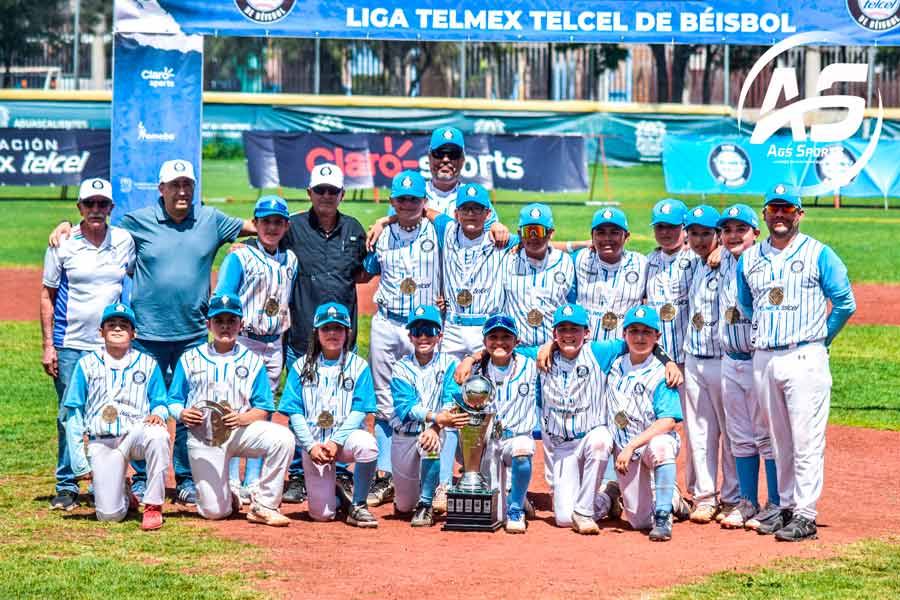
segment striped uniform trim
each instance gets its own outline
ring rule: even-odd
[[[296,375],[302,384],[301,399],[307,425],[315,441],[324,443],[338,431],[351,412],[356,383],[360,375],[368,366],[364,360],[353,352],[347,356],[343,371],[340,370],[341,360],[337,360],[335,364],[326,365],[322,356],[318,356],[317,381],[313,383],[305,382],[301,376],[305,356],[301,356],[294,364]],[[325,410],[332,415],[333,423],[328,429],[318,426],[318,418]]]
[[[685,352],[697,356],[719,357],[723,354],[719,336],[719,316],[720,312],[719,301],[720,270],[709,267],[701,257],[694,257],[692,269],[694,273],[691,284],[689,295],[689,323],[685,337],[684,346]]]
[[[252,408],[250,401],[254,382],[260,372],[265,366],[261,357],[240,344],[236,344],[233,352],[227,356],[212,355],[208,344],[188,349],[179,359],[189,386],[189,393],[186,403],[186,408],[205,401],[227,402],[232,409],[239,413],[246,412]]]
[[[455,361],[452,355],[437,352],[429,363],[424,366],[420,365],[413,354],[404,355],[393,367],[392,378],[403,381],[416,391],[418,402],[428,411],[435,413],[439,412],[443,405],[443,391],[445,375]],[[420,422],[402,422],[394,413],[390,420],[391,427],[396,431],[408,434],[414,434],[422,431],[424,425]]]
[[[537,409],[538,373],[535,361],[528,357],[515,353],[514,360],[504,372],[489,364],[487,376],[496,384],[496,395],[490,406],[489,411],[495,413],[495,418],[506,431],[510,431],[514,435],[531,435],[537,424]]]
[[[535,266],[527,259],[524,248],[517,253],[508,253],[501,264],[501,278],[504,294],[504,311],[515,319],[519,333],[519,341],[524,346],[535,346],[540,345],[552,339],[552,328],[553,314],[558,307],[566,303],[568,294],[575,282],[574,263],[568,254],[550,246],[544,261],[539,265]],[[528,322],[528,313],[533,310],[539,311],[542,316],[540,324],[535,326]]]
[[[278,335],[290,328],[290,312],[288,308],[293,279],[298,267],[297,257],[291,250],[279,251],[274,258],[257,248],[246,246],[234,252],[242,267],[244,275],[239,293],[243,306],[245,330],[258,335]],[[273,316],[267,315],[265,308],[267,300],[274,297],[279,304],[279,312]]]
[[[689,319],[688,295],[693,273],[692,268],[695,255],[690,249],[684,248],[671,256],[659,250],[652,252],[648,257],[646,293],[647,303],[658,312],[667,304],[673,305],[676,310],[675,318],[669,321],[661,320],[662,329],[660,342],[663,348],[676,363],[684,363],[683,343]]]
[[[541,418],[542,431],[546,434],[562,437],[574,437],[581,434],[585,434],[598,426],[606,424],[606,414],[604,396],[606,378],[589,345],[585,345],[578,356],[573,360],[565,359],[557,353],[554,354],[552,367],[548,373],[542,373],[540,378],[542,403]]]
[[[720,273],[719,298],[719,335],[724,351],[730,353],[750,353],[754,349],[751,340],[752,334],[751,321],[743,317],[738,309],[737,288],[737,280],[736,275],[738,260],[729,252],[723,250],[721,263],[719,267]],[[730,323],[728,319],[729,315],[736,322]]]
[[[619,263],[612,265],[602,262],[592,249],[579,251],[575,258],[575,271],[577,282],[577,303],[586,309],[589,315],[592,340],[603,341],[610,339],[622,338],[622,327],[625,313],[633,307],[642,303],[645,292],[647,273],[647,258],[637,252],[625,251]],[[603,316],[609,312],[616,316],[615,328],[607,329],[603,328]]]
[[[381,270],[379,285],[374,298],[377,305],[405,319],[414,307],[424,304],[434,305],[439,292],[438,245],[437,234],[433,225],[424,218],[420,223],[416,237],[404,240],[395,233],[400,230],[396,224],[389,226],[381,235],[376,243],[375,251]],[[415,282],[415,291],[411,294],[402,293],[401,284],[407,277]]]
[[[156,362],[151,356],[131,349],[123,362],[126,366],[116,369],[106,362],[108,358],[104,351],[93,351],[83,356],[79,361],[87,386],[84,410],[86,430],[92,436],[114,435],[121,436],[129,432],[135,423],[141,422],[150,412],[150,400],[148,394],[148,386],[152,375],[157,366]],[[106,405],[114,405],[118,413],[114,423],[107,423],[100,416]]]
[[[497,275],[504,257],[509,253],[508,249],[498,248],[487,234],[482,235],[480,245],[464,247],[460,242],[462,234],[459,224],[454,222],[448,226],[444,234],[443,262],[448,316],[457,315],[484,317],[501,312],[503,305],[503,288]],[[471,303],[464,307],[458,304],[458,295],[465,290],[471,295]]]

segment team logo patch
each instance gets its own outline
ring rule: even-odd
[[[527,396],[530,390],[530,386],[528,383],[524,382],[519,384],[518,389],[518,394],[521,396]]]
[[[558,284],[562,285],[566,282],[566,278],[564,273],[560,271],[559,271],[554,274],[554,281]]]
[[[466,192],[468,196],[473,196],[473,197],[477,195],[477,189],[473,187],[469,186],[471,187],[468,187],[467,192]]]
[[[663,214],[667,215],[671,213],[672,209],[672,205],[668,203],[666,203],[661,207],[660,212]]]
[[[135,371],[132,376],[133,383],[138,384],[143,384],[146,380],[146,374],[142,371]]]
[[[334,307],[330,307],[327,312],[328,316],[333,317],[337,315],[337,309]]]
[[[679,268],[683,270],[689,268],[690,264],[690,260],[686,258],[682,258],[679,262]]]
[[[608,219],[612,218],[612,212],[608,209],[602,213],[602,215],[604,219]]]
[[[716,290],[718,287],[718,280],[715,278],[708,280],[707,285],[708,289],[712,290]]]
[[[425,311],[424,307],[420,306],[415,310],[415,314],[419,316],[423,315],[425,312]]]
[[[249,370],[246,366],[240,365],[235,370],[235,375],[240,379],[246,379],[249,375]]]
[[[118,312],[122,312],[126,311],[127,307],[123,304],[118,304],[116,307],[116,311]]]
[[[355,380],[351,377],[345,377],[342,382],[342,388],[346,391],[350,391],[354,388]]]
[[[697,207],[693,212],[693,216],[698,217],[702,216],[704,211],[702,210],[704,209]]]
[[[633,394],[634,396],[638,396],[644,393],[645,391],[645,387],[644,385],[640,383],[636,383],[633,389]]]
[[[641,308],[640,308],[635,311],[635,315],[639,318],[641,318],[645,317],[646,313],[645,309]]]
[[[178,161],[173,164],[173,169],[178,172],[183,172],[186,170],[186,166],[183,162],[179,161]]]
[[[850,15],[859,26],[879,33],[893,29],[900,23],[900,16],[898,12],[900,8],[900,2],[893,0],[874,1],[870,0],[847,0],[847,8]]]
[[[627,283],[632,284],[637,283],[639,279],[639,274],[635,271],[631,271],[625,274],[625,279]]]
[[[572,307],[573,306],[568,305],[563,308],[562,313],[562,314],[566,316],[570,316],[572,315],[574,311]]]
[[[576,373],[579,378],[583,378],[587,376],[589,372],[589,371],[588,367],[584,365],[581,365],[576,368]]]
[[[537,208],[533,208],[529,213],[532,218],[539,218],[541,215],[541,210]]]
[[[731,207],[728,212],[728,215],[732,217],[736,216],[740,213],[737,207]]]
[[[287,279],[293,279],[293,269],[289,267],[286,269]]]
[[[329,166],[325,165],[326,166],[322,166],[319,170],[320,175],[328,175],[332,174],[333,170]]]
[[[792,262],[790,267],[792,272],[797,273],[801,272],[803,270],[804,264],[801,260],[796,260]]]
[[[236,6],[244,17],[256,22],[264,24],[273,23],[279,21],[288,15],[294,7],[295,0],[234,0]]]
[[[432,252],[434,248],[434,243],[431,239],[426,239],[421,242],[420,248],[424,252]]]
[[[97,190],[103,189],[104,186],[102,181],[98,179],[95,179],[91,184],[93,189],[99,189]]]
[[[783,194],[786,192],[786,188],[783,184],[779,184],[775,186],[774,191],[775,194]]]
[[[411,178],[408,176],[401,181],[401,186],[404,188],[408,189],[412,187],[412,182]]]
[[[230,302],[230,297],[226,295],[225,294],[222,298],[222,302],[223,306],[227,306]]]
[[[447,129],[443,131],[442,137],[447,140],[451,140],[453,137],[453,133],[451,130]]]

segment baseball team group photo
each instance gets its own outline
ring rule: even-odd
[[[619,44],[600,36],[606,13],[532,10],[517,60],[480,52],[498,40],[449,42],[440,28],[491,31],[468,6],[448,17],[411,7],[362,9],[350,0],[336,25],[320,2],[117,1],[104,9],[75,0],[75,29],[89,27],[94,52],[114,48],[110,91],[84,91],[107,76],[92,54],[87,77],[74,76],[32,65],[9,70],[0,93],[0,204],[10,216],[1,224],[0,379],[7,391],[0,427],[0,527],[6,547],[0,595],[11,598],[156,596],[178,598],[520,596],[806,598],[892,597],[900,593],[896,446],[900,440],[900,263],[894,251],[900,97],[893,98],[893,27],[865,27],[886,15],[859,2],[830,0],[823,9],[835,30],[814,30],[790,1],[778,21],[762,8],[750,11],[774,42],[767,47],[745,18],[735,40],[716,43],[689,27],[696,14],[681,8],[677,43],[663,42],[662,2],[643,2],[655,13],[613,13],[630,37]],[[554,43],[557,17],[585,36],[569,46]],[[376,87],[370,69],[400,70],[407,80]],[[256,34],[268,22],[284,39],[215,36]],[[364,30],[381,37],[394,41],[348,43]],[[289,41],[313,26],[325,39]],[[311,90],[289,77],[309,70]],[[405,27],[434,42],[408,42]]]

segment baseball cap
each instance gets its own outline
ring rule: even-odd
[[[603,224],[611,224],[616,226],[627,232],[629,230],[627,218],[623,211],[614,207],[609,207],[597,211],[593,217],[591,227],[592,230]]]
[[[548,229],[553,228],[553,219],[550,207],[544,204],[538,203],[532,203],[525,206],[520,210],[518,226],[520,228],[531,224],[541,225]]]
[[[499,329],[502,329],[508,331],[518,338],[518,330],[514,319],[508,315],[503,313],[491,316],[486,320],[482,330],[482,335],[485,336],[492,331]]]
[[[684,225],[686,229],[692,225],[698,225],[709,228],[718,228],[717,224],[720,216],[716,209],[707,205],[700,205],[689,210],[686,215]]]
[[[311,188],[321,185],[328,185],[340,189],[344,189],[344,174],[338,166],[332,163],[324,163],[314,166],[310,175],[310,179],[308,187]]]
[[[441,127],[436,129],[432,132],[429,150],[434,150],[445,145],[451,145],[459,147],[463,151],[465,150],[464,141],[464,137],[461,131],[454,127]]]
[[[580,305],[570,303],[563,305],[556,309],[554,314],[553,325],[554,328],[564,323],[570,323],[585,327],[589,326],[588,316],[586,310]]]
[[[79,201],[94,197],[102,197],[113,201],[111,182],[101,178],[91,178],[85,180],[80,184],[78,198]]]
[[[457,195],[456,205],[459,207],[468,203],[474,203],[488,209],[492,208],[491,202],[487,190],[482,186],[476,183],[468,183],[460,186]]]
[[[242,304],[239,296],[229,293],[223,293],[221,294],[214,294],[209,301],[209,307],[207,313],[207,318],[210,319],[219,314],[227,313],[235,315],[239,317],[243,317]]]
[[[440,330],[443,324],[440,312],[435,306],[429,305],[420,305],[412,311],[411,311],[408,317],[406,326],[409,330],[415,322],[423,321],[437,325]]]
[[[118,317],[123,318],[129,321],[134,328],[135,326],[135,315],[132,309],[127,304],[121,303],[115,303],[105,307],[102,314],[101,322],[101,326],[109,319]]]
[[[267,195],[260,198],[257,202],[254,211],[254,218],[262,218],[268,216],[275,215],[283,217],[287,219],[289,215],[287,203],[284,199],[276,195]]]
[[[403,170],[392,179],[391,196],[393,198],[405,196],[413,196],[419,198],[424,198],[426,194],[426,184],[424,179],[418,171],[408,170]]]
[[[623,330],[633,324],[642,324],[659,332],[661,328],[658,313],[652,308],[646,305],[640,305],[634,307],[627,311],[624,319]]]
[[[729,220],[736,220],[747,224],[755,229],[759,229],[759,220],[752,208],[745,204],[735,204],[725,209],[721,214],[716,225],[720,228]]]
[[[348,309],[343,304],[332,302],[319,305],[315,312],[313,324],[314,328],[318,328],[330,323],[337,323],[349,329],[352,326]]]
[[[159,183],[168,183],[180,177],[184,177],[196,181],[192,164],[188,161],[181,159],[165,161],[160,168],[159,179]]]
[[[656,203],[652,211],[651,227],[660,224],[683,225],[685,214],[688,211],[686,205],[680,200],[670,198],[666,198]]]
[[[787,184],[780,183],[776,185],[766,194],[764,206],[776,201],[782,201],[802,209],[801,199],[799,193],[795,187]]]

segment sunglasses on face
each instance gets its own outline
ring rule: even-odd
[[[541,225],[527,225],[521,228],[520,232],[522,239],[542,239],[546,237],[547,233],[547,229]]]
[[[331,186],[323,185],[312,187],[313,192],[318,195],[339,195],[342,189]]]
[[[480,214],[486,210],[483,206],[477,204],[471,203],[467,203],[456,208],[457,212],[464,214],[476,215]]]
[[[458,160],[462,158],[463,154],[462,150],[458,149],[446,150],[440,149],[432,150],[430,153],[432,157],[438,160],[443,160],[445,157],[452,161]]]
[[[82,207],[83,206],[90,209],[97,208],[109,208],[112,204],[112,202],[108,200],[89,200],[81,200]]]
[[[771,215],[775,215],[780,212],[786,214],[791,215],[795,214],[798,210],[796,206],[789,204],[770,204],[765,207],[767,214]]]
[[[413,337],[420,337],[424,336],[429,337],[434,337],[440,334],[440,328],[432,324],[421,324],[417,325],[413,325],[409,330],[410,335]]]

